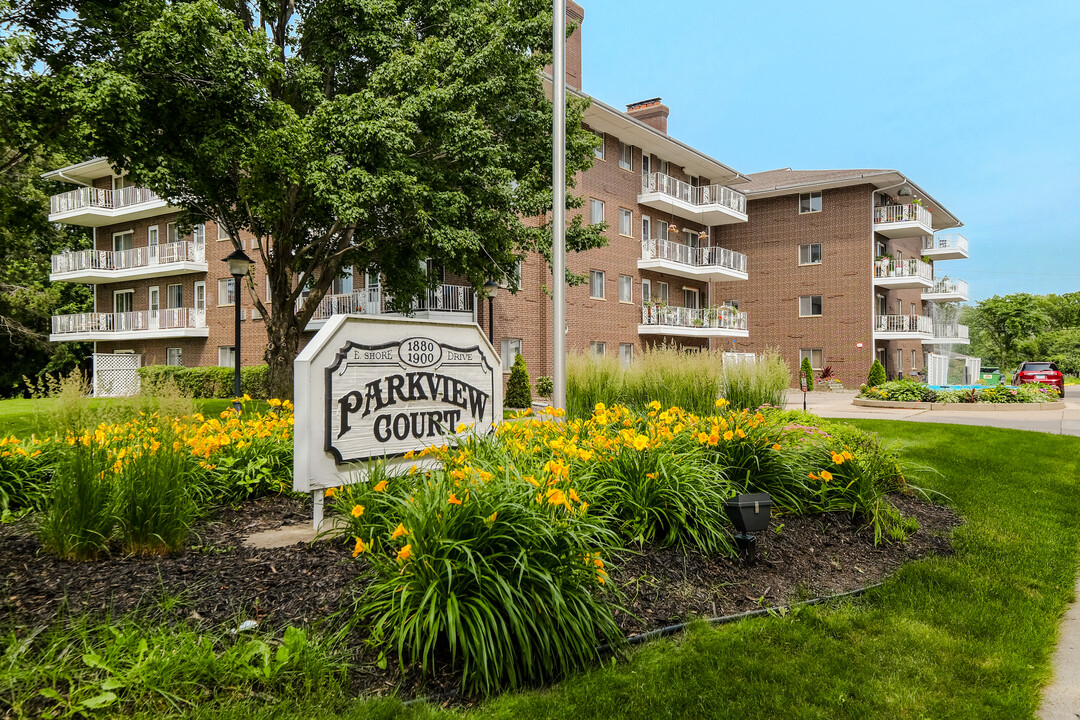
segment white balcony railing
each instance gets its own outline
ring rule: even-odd
[[[101,189],[86,187],[82,187],[50,197],[50,214],[58,214],[88,208],[117,209],[154,201],[160,200],[159,196],[149,189],[131,186],[116,190]]]
[[[950,340],[958,340],[969,341],[969,326],[953,323],[934,323],[933,328],[933,335],[935,339]]]
[[[52,316],[52,335],[85,333],[144,331],[198,328],[205,327],[205,313],[191,308],[172,308],[166,309],[112,313],[94,312]]]
[[[711,328],[744,331],[748,329],[748,318],[747,313],[728,306],[700,309],[671,306],[661,304],[647,303],[642,306],[642,325],[657,326],[670,326],[686,328]]]
[[[910,259],[897,262],[894,258],[887,257],[875,262],[874,267],[874,278],[891,278],[914,277],[933,282],[933,266],[919,259]]]
[[[961,295],[967,297],[969,294],[969,287],[967,282],[962,280],[954,280],[947,277],[936,281],[933,287],[923,291],[924,295],[936,294],[947,295]]]
[[[52,256],[51,263],[53,274],[83,271],[106,271],[130,269],[181,262],[205,262],[205,247],[190,241],[183,241],[116,251],[91,250],[67,251]]]
[[[903,205],[888,205],[874,208],[874,223],[885,223],[918,222],[928,227],[932,227],[932,215],[930,211],[918,204],[907,204]]]
[[[375,287],[344,294],[328,294],[323,297],[311,318],[312,321],[326,320],[336,314],[378,314],[386,312],[390,299],[382,293],[381,288]],[[472,312],[474,305],[474,291],[470,286],[450,285],[443,285],[436,289],[428,292],[427,296],[414,304],[414,311],[465,312]],[[297,299],[297,311],[302,307],[305,297]]]
[[[704,186],[695,186],[662,173],[657,172],[642,175],[642,193],[661,193],[696,206],[719,205],[746,215],[746,196],[728,187],[716,184]]]
[[[968,251],[968,239],[963,235],[956,233],[950,233],[933,236],[924,236],[923,241],[923,250],[956,250],[966,254]]]
[[[929,335],[933,333],[934,325],[932,318],[927,316],[909,315],[877,315],[875,319],[875,332],[888,333],[908,333]]]
[[[747,272],[747,255],[719,247],[692,247],[683,243],[673,242],[663,238],[642,239],[642,258],[647,259],[662,259],[697,267],[721,267],[744,273]]]

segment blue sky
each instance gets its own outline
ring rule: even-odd
[[[1010,292],[1060,293],[1080,290],[1080,3],[1076,0],[874,3],[845,0],[817,3],[768,0],[755,2],[584,0],[583,90],[615,107],[659,95],[671,109],[668,133],[744,173],[780,168],[894,168],[906,174],[966,223],[961,231],[970,240],[970,260],[943,262],[937,272],[969,281],[973,301]]]

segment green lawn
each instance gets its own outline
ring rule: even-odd
[[[932,719],[959,718],[1012,720],[1035,717],[1042,686],[1049,681],[1057,624],[1073,594],[1080,544],[1080,438],[989,428],[880,421],[853,422],[901,443],[910,462],[936,468],[915,481],[948,496],[967,521],[955,534],[956,556],[911,563],[880,587],[853,601],[719,627],[698,627],[688,633],[641,647],[623,661],[568,678],[551,689],[504,694],[464,711],[424,704],[402,705],[393,700],[349,700],[341,690],[297,683],[292,699],[268,694],[246,701],[222,697],[182,716],[196,718],[445,718],[467,715],[479,718],[617,718],[649,720],[660,718]]]
[[[0,401],[0,436],[14,435],[18,437],[24,437],[35,433],[39,435],[47,434],[53,431],[54,420],[51,411],[54,400],[48,399],[9,399]],[[88,407],[93,411],[101,413],[103,417],[114,413],[109,412],[129,407],[132,401],[127,399],[102,399],[87,399]],[[193,401],[197,410],[207,415],[216,415],[231,405],[231,399],[209,399]],[[262,402],[249,402],[246,407],[253,410],[266,410],[269,406]]]
[[[1007,719],[1032,718],[1038,707],[1041,687],[1048,681],[1057,624],[1073,593],[1080,540],[1080,438],[987,428],[861,420],[856,424],[902,442],[910,459],[941,471],[919,479],[925,486],[947,494],[968,521],[955,534],[956,556],[910,564],[880,588],[853,602],[719,627],[701,627],[683,636],[651,643],[623,662],[573,677],[548,690],[507,694],[479,705],[466,714],[480,718],[774,718]],[[399,706],[392,701],[368,702],[321,698],[316,705],[261,710],[241,704],[195,715],[199,717],[280,717],[417,718],[457,716],[459,712],[426,705]]]

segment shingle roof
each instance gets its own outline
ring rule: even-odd
[[[897,171],[888,169],[841,169],[819,170],[794,170],[789,167],[768,171],[746,174],[751,182],[738,186],[739,191],[748,194],[772,191],[789,187],[796,187],[820,183],[841,182],[845,180],[858,180],[864,177],[898,173]]]

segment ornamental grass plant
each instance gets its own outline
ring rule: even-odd
[[[333,503],[347,524],[346,536],[375,572],[357,606],[357,617],[370,618],[375,641],[386,640],[403,665],[416,664],[427,673],[447,662],[461,673],[463,689],[486,693],[535,681],[552,680],[597,659],[598,643],[617,644],[621,637],[605,598],[605,560],[614,549],[616,537],[596,518],[562,477],[536,485],[508,464],[490,473],[466,464],[445,470],[389,478],[377,464],[366,482],[349,485],[334,495]]]
[[[60,557],[78,561],[94,560],[106,553],[115,522],[112,505],[112,477],[107,449],[92,438],[88,443],[76,442],[61,450],[53,476],[49,495],[39,521],[38,535],[45,548]]]
[[[754,359],[730,359],[723,366],[721,394],[728,402],[732,408],[739,409],[756,410],[763,406],[783,407],[787,390],[791,383],[791,376],[789,368],[781,356],[776,351],[768,351]]]

